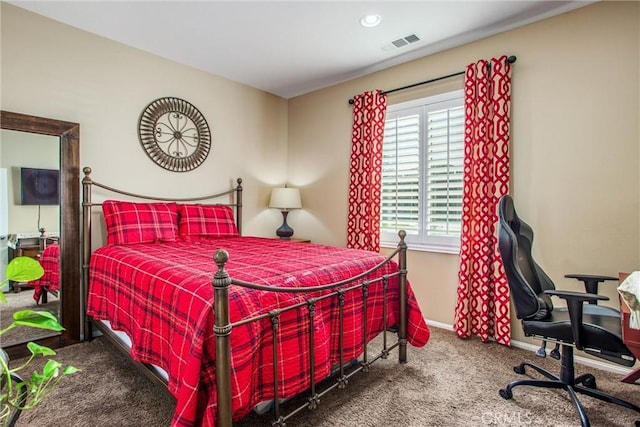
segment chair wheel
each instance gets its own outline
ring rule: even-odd
[[[499,395],[506,400],[508,400],[512,398],[513,396],[512,391],[508,389],[500,389],[499,391]]]
[[[597,387],[596,381],[595,377],[588,377],[583,381],[583,385],[588,388],[592,389],[596,389]]]
[[[514,372],[518,374],[525,374],[525,370],[524,366],[520,365],[513,367]]]

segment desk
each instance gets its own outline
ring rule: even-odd
[[[10,253],[13,257],[22,256],[26,256],[36,258],[45,247],[50,244],[58,241],[59,237],[58,232],[50,233],[45,233],[44,228],[39,232],[28,233],[8,234],[8,243],[7,243]]]
[[[42,251],[47,246],[50,244],[58,241],[58,233],[53,233],[46,236],[43,228],[40,233],[28,233],[10,234],[8,241],[8,261],[11,261],[14,257],[25,256],[38,260]],[[21,288],[25,287],[29,287],[29,283],[21,283],[10,281],[9,283],[12,290],[16,293],[20,292]]]
[[[620,310],[622,315],[621,319],[622,325],[622,335],[623,341],[630,351],[635,355],[637,359],[640,359],[640,330],[630,328],[629,325],[630,309],[620,296]],[[625,376],[621,381],[627,383],[633,383],[640,378],[640,366]],[[622,282],[626,278],[628,274],[620,273],[619,281]]]

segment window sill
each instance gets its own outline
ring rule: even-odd
[[[459,247],[438,246],[432,245],[420,245],[408,243],[407,242],[408,250],[414,251],[427,252],[439,253],[448,254],[459,255],[460,251]],[[395,249],[397,246],[397,242],[393,243],[387,242],[381,242],[380,246],[383,248]]]

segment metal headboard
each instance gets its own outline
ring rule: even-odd
[[[93,170],[89,167],[83,167],[84,178],[82,180],[82,210],[83,214],[82,245],[82,287],[81,310],[82,315],[81,340],[91,338],[91,326],[86,313],[86,304],[88,295],[89,267],[89,262],[91,254],[92,218],[92,208],[102,206],[102,202],[92,203],[92,195],[93,187],[97,187],[114,194],[142,200],[179,202],[184,203],[220,199],[226,196],[231,197],[231,202],[217,204],[231,207],[235,212],[236,225],[241,236],[242,234],[242,196],[243,192],[242,179],[238,178],[235,185],[227,191],[201,196],[181,198],[173,198],[161,197],[138,194],[122,190],[94,181],[90,175]]]

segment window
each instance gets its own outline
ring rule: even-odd
[[[464,147],[464,107],[463,90],[453,92],[389,106],[387,110],[383,146],[381,220],[381,241],[383,245],[395,246],[397,242],[397,230],[404,229],[407,233],[406,243],[412,248],[453,253],[458,253],[461,227]]]

